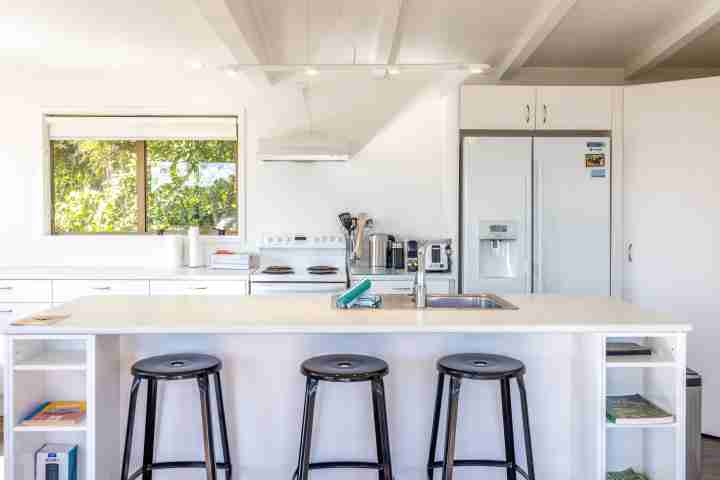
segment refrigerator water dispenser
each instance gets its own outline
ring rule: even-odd
[[[521,247],[518,241],[518,223],[513,221],[479,221],[479,274],[480,278],[516,278],[520,267]]]

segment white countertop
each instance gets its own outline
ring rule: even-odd
[[[408,310],[337,310],[331,307],[331,296],[175,296],[153,297],[100,296],[82,298],[51,310],[55,312],[71,313],[71,317],[51,326],[9,327],[8,334],[204,334],[345,333],[577,333],[609,332],[620,333],[663,332],[688,332],[691,326],[666,315],[645,310],[617,299],[602,297],[572,297],[549,295],[504,296],[520,310],[446,310],[442,309]]]
[[[98,279],[117,280],[248,280],[250,272],[239,270],[223,270],[203,268],[183,268],[173,269],[130,267],[81,267],[31,266],[29,267],[0,267],[0,279],[13,280],[35,279],[54,280],[72,279],[91,280]]]

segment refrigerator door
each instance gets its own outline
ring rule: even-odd
[[[531,286],[530,276],[532,193],[532,139],[528,137],[464,137],[462,148],[462,221],[461,262],[461,293],[491,292],[498,294],[529,293]],[[509,226],[514,238],[496,241],[488,240],[487,235],[491,225]]]
[[[534,292],[573,295],[610,295],[611,238],[610,155],[610,139],[603,137],[535,137],[534,142],[534,239]]]

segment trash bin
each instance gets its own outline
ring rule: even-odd
[[[701,425],[702,399],[702,378],[698,373],[688,368],[686,371],[686,440],[687,452],[686,475],[687,480],[701,480],[702,474],[702,448]]]

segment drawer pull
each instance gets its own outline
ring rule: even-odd
[[[202,286],[204,287],[191,287],[190,289],[192,290],[199,291],[203,290],[207,290],[209,288],[206,286]]]
[[[14,288],[11,286],[2,286],[4,287],[0,287],[0,290],[3,291],[12,291]]]
[[[407,292],[408,292],[412,291],[412,289],[407,287],[394,287],[390,290],[394,291]]]
[[[109,286],[105,286],[103,287],[91,287],[92,290],[101,291],[109,291],[113,288]]]
[[[15,311],[12,309],[3,309],[5,310],[0,310],[0,313],[12,313]]]

